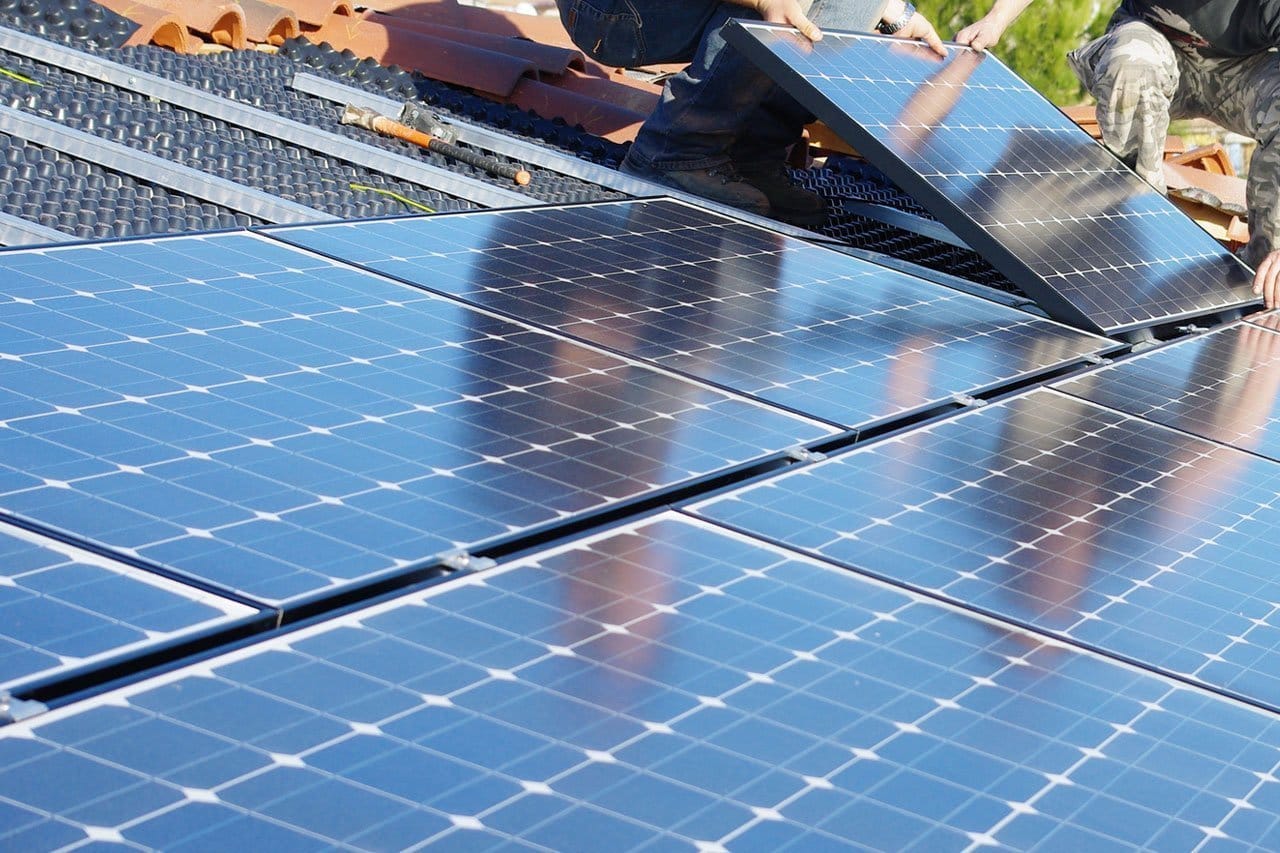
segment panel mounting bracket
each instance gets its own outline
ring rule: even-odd
[[[786,450],[786,456],[794,461],[804,463],[820,462],[826,459],[827,455],[821,452],[808,449],[802,446],[796,446]]]
[[[48,710],[47,706],[38,701],[17,699],[6,691],[0,693],[0,726],[19,721],[44,713]]]
[[[493,568],[496,564],[495,560],[485,557],[478,557],[469,553],[464,549],[458,549],[441,555],[441,563],[448,568],[457,571],[481,571]]]
[[[957,404],[965,407],[976,408],[987,405],[987,401],[983,399],[959,392],[951,394],[951,399]]]

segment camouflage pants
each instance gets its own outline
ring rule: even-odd
[[[1255,138],[1259,144],[1252,158],[1246,189],[1251,239],[1244,259],[1255,264],[1274,248],[1280,248],[1280,54],[1265,52],[1243,57],[1209,57],[1190,45],[1172,41],[1144,21],[1118,11],[1101,37],[1070,53],[1068,58],[1083,84],[1097,100],[1098,119],[1105,144],[1157,189],[1166,190],[1161,164],[1170,118],[1204,117],[1236,133]]]

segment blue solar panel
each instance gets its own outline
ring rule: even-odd
[[[1252,315],[1248,319],[1249,322],[1271,329],[1275,331],[1280,331],[1280,312],[1273,310]]]
[[[1273,849],[1280,841],[1276,769],[1280,762],[1280,724],[1270,715],[866,580],[671,514],[522,560],[507,569],[436,587],[0,730],[0,846],[41,850],[93,840],[169,850],[260,848],[652,850],[967,849],[989,845],[1042,850],[1193,849],[1200,843]]]
[[[973,394],[1072,363],[1112,347],[1113,343],[1000,305],[680,203],[657,201],[401,219],[270,230],[272,236],[645,360],[850,428],[934,407],[958,394]]]
[[[16,528],[0,526],[0,691],[37,676],[50,680],[117,656],[138,653],[242,621],[260,611]]]
[[[788,30],[750,22],[726,28],[726,37],[846,140],[1054,316],[1074,325],[1114,333],[1255,303],[1250,271],[1204,231],[990,54],[954,46],[942,61],[925,46],[877,36],[830,32],[816,45]]]
[[[286,602],[406,570],[454,548],[506,537],[763,458],[833,430],[254,235],[228,234],[5,253],[0,258],[0,412],[0,510],[269,603]]]
[[[1280,582],[1275,571],[1275,511],[1280,501],[1280,464],[1050,391],[1039,391],[929,426],[696,506],[700,515],[955,601],[1172,674],[1280,709]]]
[[[1272,458],[1280,461],[1280,333],[1249,323],[1239,323],[1171,344],[1055,385],[1058,389],[1102,405]]]

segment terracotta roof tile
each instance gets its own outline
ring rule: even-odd
[[[580,50],[542,43],[525,38],[452,26],[419,18],[385,14],[371,10],[362,13],[359,17],[399,31],[420,33],[461,44],[505,54],[532,62],[541,74],[561,74],[570,68],[585,69],[586,60]]]
[[[188,0],[149,0],[150,4],[179,16],[189,30],[207,37],[209,41],[235,49],[244,49],[248,44],[245,34],[245,12],[237,2],[225,2],[193,3]]]
[[[1163,164],[1166,181],[1171,194],[1176,194],[1199,201],[1229,213],[1243,215],[1247,212],[1245,196],[1245,180],[1235,176],[1212,172],[1186,165],[1167,161]]]
[[[194,53],[202,42],[189,34],[184,20],[173,12],[133,0],[97,0],[100,5],[138,24],[138,29],[133,32],[125,42],[124,46],[156,45],[173,50],[178,53]]]
[[[1202,146],[1168,157],[1169,162],[1221,175],[1235,176],[1235,170],[1225,147],[1217,142],[1209,145]]]
[[[370,57],[385,65],[395,65],[418,71],[431,78],[504,98],[510,95],[524,76],[537,76],[538,66],[529,59],[457,42],[397,25],[389,16],[378,15],[376,20],[366,16],[333,16],[318,29],[304,33],[305,37],[317,43],[326,42],[339,51],[350,50],[359,57]]]
[[[505,12],[494,9],[460,5],[453,0],[367,0],[361,3],[363,7],[404,17],[480,32],[525,38],[539,43],[568,48],[575,48],[556,15],[531,15]]]
[[[292,10],[304,28],[311,27],[319,27],[327,23],[334,16],[350,16],[354,14],[354,3],[350,0],[283,0],[280,5]]]
[[[561,118],[571,125],[580,125],[589,132],[616,142],[633,140],[636,131],[648,112],[639,112],[564,86],[562,77],[555,84],[532,79],[521,79],[506,100],[524,109],[530,109],[545,117]]]
[[[248,42],[278,45],[291,38],[298,36],[300,32],[300,23],[296,15],[290,10],[280,5],[259,0],[238,0],[244,13],[246,38]]]
[[[471,70],[456,67],[443,69],[419,56],[389,61],[419,71],[433,78],[500,96],[524,108],[538,110],[543,116],[560,118],[615,141],[631,140],[639,123],[652,109],[662,88],[653,78],[680,70],[682,64],[655,65],[639,75],[598,64],[582,56],[555,15],[527,15],[459,5],[453,0],[372,0],[361,5],[382,14],[365,16],[392,30],[428,32],[453,41],[496,50],[534,62],[539,73],[531,80],[512,81],[509,88],[499,89],[494,81],[479,85],[467,81]],[[370,54],[387,65],[389,60]]]

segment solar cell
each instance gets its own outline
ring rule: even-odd
[[[939,405],[959,393],[973,394],[1106,351],[1113,343],[1034,316],[684,204],[658,201],[400,219],[271,230],[270,235],[540,325],[847,427],[859,427]]]
[[[1280,709],[1280,583],[1275,572],[1275,513],[1280,504],[1280,464],[1051,391],[1042,389],[922,428],[695,506],[698,514],[809,552],[1175,675]]]
[[[450,549],[511,536],[763,458],[833,430],[257,236],[230,234],[11,252],[0,256],[0,412],[0,510],[268,603],[293,602],[417,567]]]
[[[32,678],[53,679],[117,656],[141,652],[247,619],[260,611],[244,605],[75,548],[15,527],[0,526],[0,693]]]
[[[1251,323],[1239,323],[1161,347],[1055,385],[1058,389],[1102,405],[1272,458],[1280,461],[1280,334]]]
[[[0,730],[0,844],[20,850],[105,840],[172,850],[254,847],[373,849],[873,849],[1190,849],[1203,842],[1273,849],[1277,843],[1280,725],[1273,716],[687,519],[670,514],[519,561],[510,568],[439,586]]]
[[[1054,316],[1071,324],[1112,334],[1255,303],[1249,270],[1193,222],[990,54],[953,46],[943,61],[922,44],[868,35],[829,32],[819,43],[810,43],[790,30],[740,21],[726,30],[726,37],[825,122]]]
[[[1257,325],[1277,331],[1280,331],[1280,312],[1272,311],[1255,314],[1248,318],[1248,321]]]

